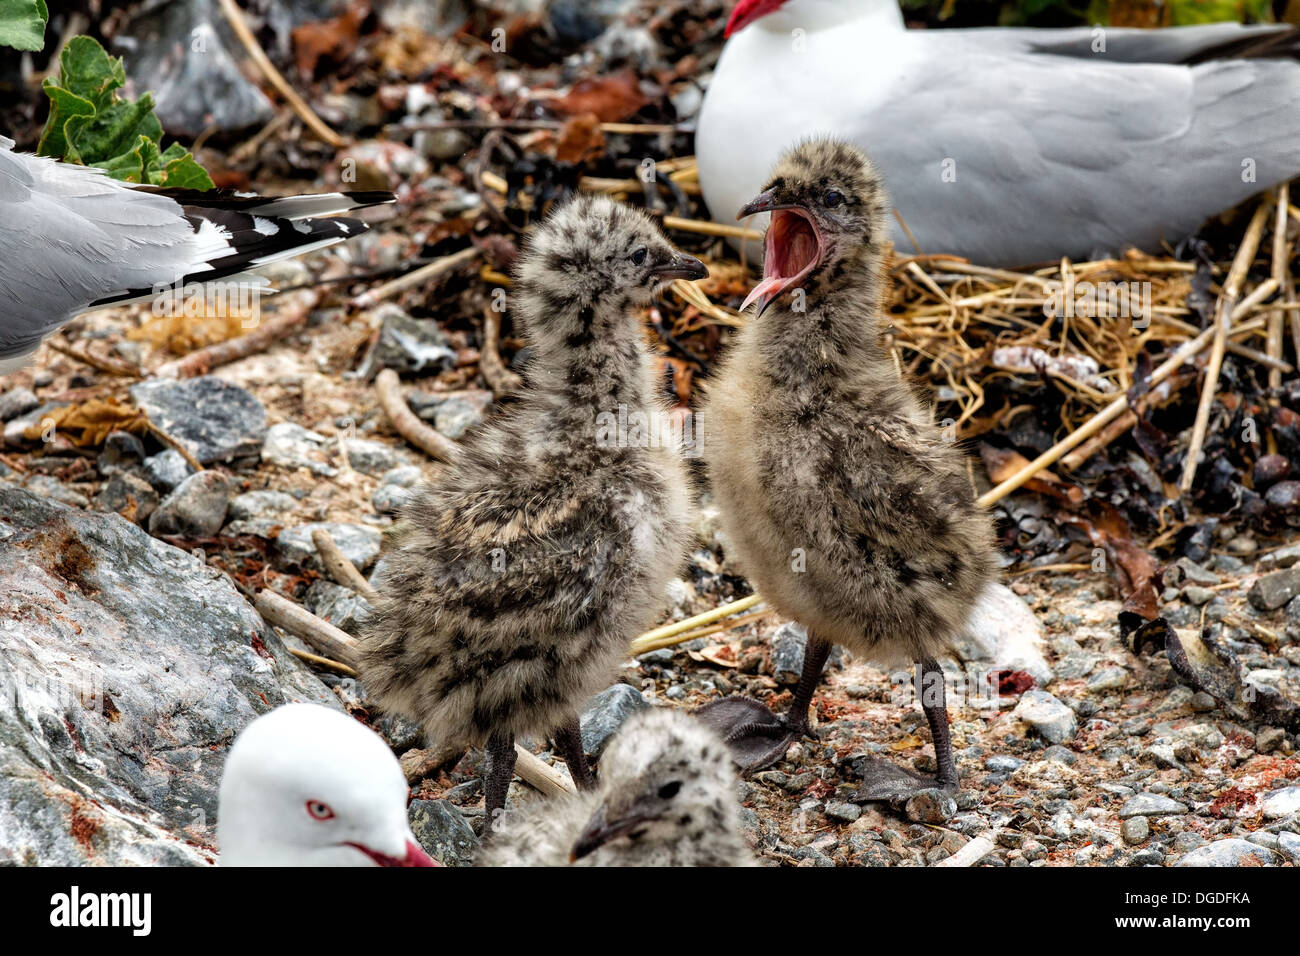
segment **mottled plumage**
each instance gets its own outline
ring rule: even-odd
[[[572,722],[574,708],[611,681],[631,639],[662,608],[667,582],[679,569],[687,544],[689,497],[683,462],[674,447],[622,447],[599,439],[604,416],[629,411],[662,414],[640,319],[655,284],[663,278],[705,274],[699,261],[675,252],[645,214],[610,200],[582,198],[569,203],[542,223],[520,264],[510,308],[534,350],[523,390],[507,413],[468,438],[461,456],[420,489],[403,516],[409,529],[387,564],[376,615],[362,640],[361,674],[382,706],[420,720],[440,744],[481,745],[494,737],[499,753],[518,734],[545,734]]]
[[[633,716],[611,742],[601,760],[598,790],[559,799],[537,799],[520,810],[512,811],[484,847],[475,863],[480,866],[591,866],[747,866],[757,865],[740,831],[736,779],[729,751],[714,732],[682,712],[664,707]]]
[[[776,303],[742,330],[709,390],[707,408],[712,435],[704,448],[732,557],[778,613],[806,625],[814,644],[841,644],[882,663],[930,660],[948,650],[993,571],[990,523],[973,502],[964,456],[905,383],[882,341],[887,199],[872,165],[855,147],[819,139],[792,149],[779,161],[757,206],[774,210],[786,238],[768,240],[769,261],[791,257],[789,269],[806,264],[794,291],[770,261],[761,289],[763,304]]]

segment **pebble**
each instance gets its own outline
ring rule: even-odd
[[[184,446],[202,464],[256,455],[267,437],[266,412],[260,401],[245,389],[210,375],[179,381],[153,379],[131,386],[130,396],[152,422]]]
[[[282,530],[276,540],[277,550],[282,560],[288,565],[323,570],[312,537],[312,532],[320,528],[328,531],[344,556],[360,570],[364,570],[378,558],[382,542],[382,533],[377,529],[363,525],[329,522],[322,522],[299,525]]]
[[[1300,593],[1300,565],[1266,574],[1258,578],[1248,591],[1248,598],[1252,606],[1262,611],[1274,610],[1285,605]]]
[[[1289,545],[1261,556],[1257,564],[1257,569],[1261,572],[1267,572],[1279,569],[1289,568],[1300,563],[1300,543]]]
[[[1235,867],[1249,865],[1276,865],[1279,860],[1278,854],[1267,848],[1259,846],[1243,839],[1231,838],[1212,842],[1183,855],[1175,865],[1181,867]]]
[[[1256,750],[1262,754],[1271,753],[1281,748],[1286,739],[1286,732],[1280,728],[1268,727],[1260,730],[1256,737]]]
[[[146,458],[143,463],[144,476],[157,491],[165,494],[175,489],[185,478],[194,473],[193,468],[177,450],[169,448],[158,454]]]
[[[862,809],[858,805],[847,802],[831,802],[826,805],[824,812],[827,817],[840,823],[853,823],[862,815]]]
[[[348,438],[342,442],[349,464],[353,469],[369,475],[378,475],[388,472],[402,464],[405,457],[399,450],[381,442],[366,439]]]
[[[953,818],[957,812],[956,800],[944,791],[934,788],[919,790],[906,802],[905,811],[908,820],[919,823],[941,824]]]
[[[1262,812],[1267,819],[1279,819],[1300,812],[1300,786],[1289,786],[1268,793],[1262,800]]]
[[[0,395],[0,422],[6,422],[31,411],[39,406],[40,402],[35,393],[25,386],[17,386]]]
[[[285,492],[272,490],[258,490],[236,495],[229,503],[228,516],[229,520],[277,519],[293,511],[298,503],[297,499]]]
[[[233,488],[230,478],[218,471],[206,470],[190,476],[165,498],[153,513],[149,521],[149,532],[156,536],[205,537],[216,535],[224,524]]]
[[[1153,793],[1138,793],[1128,799],[1124,804],[1120,812],[1121,820],[1139,816],[1158,816],[1188,813],[1188,807],[1168,797]]]
[[[1093,693],[1099,693],[1121,689],[1127,685],[1129,677],[1128,673],[1123,667],[1109,667],[1098,672],[1087,681],[1087,689]]]
[[[385,368],[391,368],[401,372],[437,372],[454,368],[456,361],[456,352],[450,348],[445,335],[434,319],[418,320],[393,303],[384,303],[371,312],[371,320],[381,322],[381,332],[370,362]]]
[[[1293,833],[1288,831],[1284,831],[1278,834],[1278,849],[1288,857],[1294,863],[1300,864],[1300,834]]]
[[[1050,693],[1038,690],[1029,690],[1022,696],[1013,713],[1016,718],[1025,722],[1051,743],[1062,743],[1073,738],[1077,731],[1077,721],[1073,711]]]
[[[157,508],[160,501],[159,495],[147,481],[128,471],[119,471],[111,476],[103,485],[95,500],[98,509],[119,514],[138,524],[144,524]]]
[[[1200,606],[1205,604],[1212,600],[1215,596],[1215,592],[1205,587],[1198,585],[1189,585],[1183,588],[1182,593],[1183,597],[1190,603],[1195,606]]]
[[[640,692],[627,684],[617,683],[600,692],[590,700],[580,715],[581,735],[585,752],[592,756],[599,756],[612,736],[632,714],[650,707]]]
[[[413,392],[408,400],[412,408],[420,418],[432,422],[437,431],[454,440],[459,440],[471,429],[481,422],[494,401],[491,391],[476,389],[445,393],[429,393]]]
[[[772,662],[774,679],[783,684],[797,684],[802,671],[804,654],[807,637],[804,627],[794,622],[784,622],[772,636]]]
[[[143,462],[145,456],[143,443],[136,436],[124,431],[113,431],[105,439],[103,447],[97,459],[97,467],[101,475],[108,476],[127,470],[131,470]]]
[[[277,466],[291,469],[306,468],[318,476],[330,477],[337,476],[338,470],[329,463],[327,457],[327,437],[293,423],[280,423],[268,429],[262,451],[262,460]]]
[[[361,625],[368,617],[371,611],[369,603],[353,590],[324,579],[318,579],[311,584],[305,595],[304,603],[309,611],[344,631],[355,636],[360,633]]]
[[[1139,845],[1148,838],[1150,831],[1149,822],[1145,816],[1136,816],[1125,819],[1120,829],[1124,841],[1130,845]]]
[[[1141,866],[1159,866],[1163,864],[1164,860],[1164,854],[1158,846],[1153,846],[1134,853],[1128,860],[1128,865],[1136,867]]]
[[[456,806],[445,800],[418,800],[412,800],[408,808],[408,815],[412,832],[426,852],[445,866],[471,866],[479,846],[479,840]]]
[[[984,765],[987,770],[994,772],[1013,772],[1023,766],[1025,761],[1019,758],[1007,755],[997,755],[989,757],[985,760]]]

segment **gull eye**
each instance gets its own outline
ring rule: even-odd
[[[640,247],[634,251],[630,258],[634,265],[640,266],[644,264],[648,255],[648,251],[646,247]]]
[[[672,781],[662,786],[658,792],[658,796],[663,799],[670,799],[676,796],[679,792],[682,785],[680,781]]]
[[[335,816],[334,812],[326,803],[315,800],[310,800],[306,802],[306,808],[308,813],[314,820],[323,821],[331,819]]]
[[[826,193],[823,199],[823,204],[829,208],[834,208],[844,203],[845,197],[839,191],[831,190]]]

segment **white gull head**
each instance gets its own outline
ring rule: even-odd
[[[227,758],[220,790],[218,830],[222,866],[438,866],[421,848],[411,832],[407,817],[408,786],[395,756],[380,737],[348,715],[314,704],[295,703],[282,706],[255,719],[239,734]]]

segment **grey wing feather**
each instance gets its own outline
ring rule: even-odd
[[[964,35],[991,51],[995,49],[1097,59],[1101,61],[1128,63],[1187,63],[1230,44],[1294,34],[1294,28],[1288,25],[1269,24],[1247,25],[1226,22],[1164,29],[1082,27],[1061,29],[1009,28],[948,31],[956,35]]]
[[[1069,69],[1055,68],[1052,57],[1038,54],[993,55],[954,48],[952,57],[936,56],[925,74],[846,134],[869,148],[884,171],[894,203],[924,251],[958,248],[980,261],[1008,264],[1032,262],[1046,246],[1078,258],[1135,245],[1149,250],[1181,239],[1212,215],[1300,172],[1300,129],[1289,118],[1300,91],[1300,65],[1286,60],[1219,60],[1192,67],[1070,61]],[[912,249],[902,232],[895,236],[900,249]],[[982,78],[977,86],[965,82],[972,73]],[[1245,160],[1254,177],[1242,174]]]

